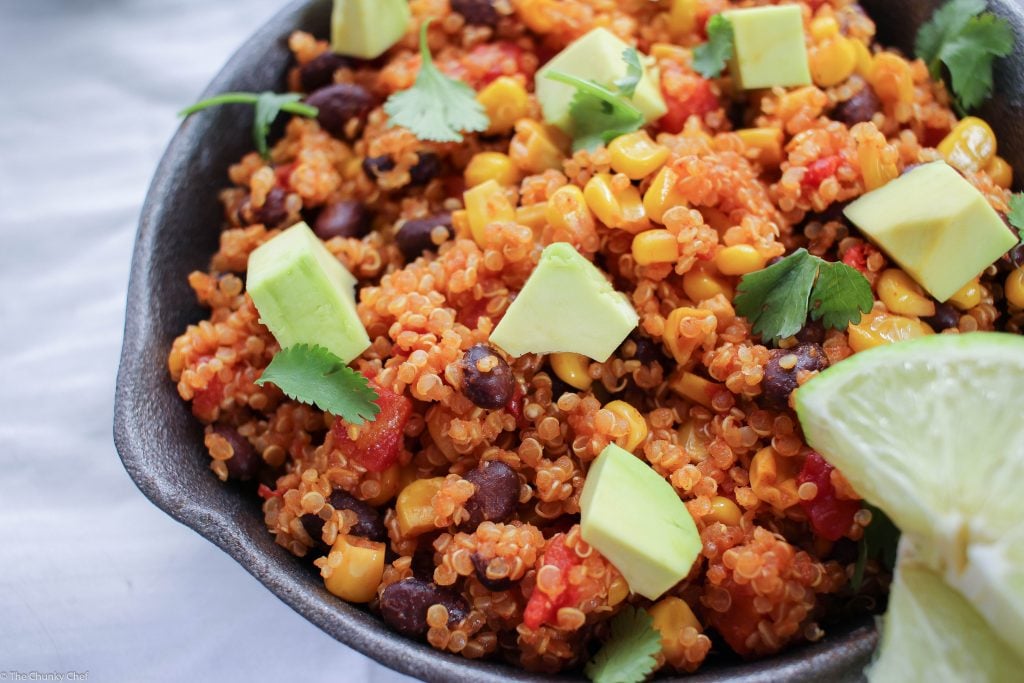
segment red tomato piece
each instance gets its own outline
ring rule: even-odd
[[[868,274],[867,260],[872,255],[878,251],[870,244],[864,243],[850,248],[844,254],[842,260],[843,263],[858,270],[864,275]]]
[[[748,639],[757,629],[761,616],[754,607],[754,593],[749,586],[735,584],[731,582],[727,584],[731,599],[730,607],[725,613],[708,609],[707,614],[708,623],[716,629],[733,651],[742,656],[747,657],[754,653],[746,644]]]
[[[824,180],[834,175],[843,162],[842,157],[838,155],[833,155],[816,160],[808,166],[801,183],[805,186],[815,188],[819,187]]]
[[[828,463],[819,454],[811,452],[807,457],[796,482],[801,485],[809,481],[817,486],[817,495],[812,499],[799,501],[809,518],[812,528],[817,535],[829,541],[836,541],[843,537],[853,524],[854,516],[861,507],[860,501],[838,499],[830,475],[835,468]]]
[[[506,411],[515,418],[517,425],[520,429],[526,429],[529,425],[524,416],[523,411],[525,400],[525,394],[522,388],[517,384],[508,402],[505,407]]]
[[[582,559],[564,544],[565,534],[558,534],[550,540],[543,556],[543,565],[555,566],[561,574],[565,588],[558,595],[553,596],[535,588],[528,601],[524,613],[524,622],[529,628],[536,629],[546,623],[555,624],[558,609],[575,603],[578,597],[578,590],[568,583],[568,574],[573,567],[582,564]]]
[[[501,41],[493,43],[485,43],[477,46],[468,54],[468,63],[475,74],[482,69],[478,77],[479,86],[485,86],[501,76],[521,73],[529,79],[533,77],[533,69],[528,67],[524,59],[525,55],[523,49],[514,43],[507,41]]]
[[[687,121],[692,116],[701,116],[719,108],[720,103],[711,86],[711,82],[696,75],[689,76],[683,75],[684,82],[683,87],[671,93],[664,90],[665,79],[663,79],[663,93],[668,111],[658,122],[658,126],[662,131],[674,134],[681,132]]]
[[[277,185],[287,191],[291,191],[290,178],[296,166],[295,162],[276,167],[274,171]]]
[[[404,430],[412,411],[412,404],[409,399],[386,388],[374,385],[379,395],[376,403],[382,409],[374,421],[363,425],[356,441],[350,438],[348,432],[348,423],[338,417],[331,428],[338,448],[348,457],[354,460],[371,472],[381,472],[396,462],[401,452],[404,438]]]
[[[223,383],[215,375],[209,382],[206,388],[195,392],[192,405],[193,414],[202,419],[212,421],[216,418],[220,405],[224,398],[224,388]]]

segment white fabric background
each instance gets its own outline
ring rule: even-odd
[[[88,671],[88,681],[286,681],[393,682],[411,680],[388,671],[328,637],[285,606],[218,549],[170,519],[144,499],[123,471],[112,444],[112,405],[131,249],[139,210],[155,164],[178,123],[175,112],[192,101],[241,41],[284,4],[284,0],[0,0],[0,680],[12,680],[9,670],[49,672]]]

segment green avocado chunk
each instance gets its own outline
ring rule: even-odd
[[[638,315],[626,297],[614,289],[605,276],[569,243],[554,243],[545,248],[537,266],[490,336],[490,340],[513,356],[535,353],[576,352],[603,363],[636,326],[639,320]]]
[[[642,460],[614,444],[610,444],[601,453],[588,471],[580,501],[582,538],[596,549],[622,573],[632,591],[652,600],[656,599],[688,575],[702,548],[702,543],[694,521],[685,505],[671,485]]]
[[[328,250],[304,222],[293,226],[254,250],[249,258],[247,274],[247,289],[260,315],[262,321],[284,349],[299,344],[320,345],[348,364],[371,345],[368,335],[358,316],[354,293],[356,280]]]
[[[734,35],[734,56],[730,65],[730,71],[744,89],[811,85],[811,80],[800,5],[767,6],[727,11],[722,14],[732,24]]]
[[[917,167],[882,187],[866,194],[846,207],[844,213],[870,239],[938,301],[943,303],[1016,244],[1016,238],[979,190],[945,162],[939,161]]]
[[[569,45],[537,72],[535,79],[536,95],[542,107],[545,120],[550,124],[571,133],[570,105],[577,91],[575,87],[546,78],[546,74],[553,70],[558,71],[614,89],[612,84],[626,74],[627,66],[622,55],[630,46],[605,28],[599,27],[592,30]],[[651,122],[665,115],[667,108],[660,89],[660,77],[657,67],[648,66],[630,102],[645,116],[646,121]],[[648,61],[642,54],[641,62]]]
[[[396,43],[405,35],[411,20],[411,15],[407,0],[334,0],[331,22],[331,46],[335,53],[366,59],[375,59]]]

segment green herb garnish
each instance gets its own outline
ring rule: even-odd
[[[315,406],[324,411],[343,418],[347,422],[357,425],[367,421],[373,421],[381,409],[375,402],[379,397],[365,376],[349,367],[324,347],[301,344],[281,350],[277,353],[256,383],[261,386],[268,382],[277,386],[288,396],[297,401]]]
[[[595,683],[640,683],[651,673],[656,665],[655,655],[661,650],[661,635],[653,626],[653,619],[645,610],[626,605],[611,621],[611,637],[589,663],[585,666],[585,673]]]
[[[1012,226],[1018,230],[1018,234],[1020,238],[1020,244],[1024,245],[1024,193],[1014,193],[1009,200],[1009,210],[1007,215],[1007,219]]]
[[[434,64],[427,41],[427,30],[432,20],[423,21],[420,33],[420,48],[422,63],[414,85],[409,89],[392,94],[385,103],[384,110],[390,118],[390,126],[402,126],[414,133],[420,140],[440,142],[462,142],[464,132],[482,132],[491,124],[482,105],[476,100],[476,92],[464,82],[445,76]]]
[[[860,590],[863,580],[865,566],[868,559],[877,559],[891,573],[896,564],[898,543],[900,536],[900,532],[885,513],[870,504],[864,503],[864,507],[872,512],[872,520],[865,530],[858,547],[858,557],[851,583],[852,588],[856,591]]]
[[[314,119],[319,113],[316,107],[300,102],[302,95],[295,93],[280,94],[267,91],[261,93],[239,92],[224,93],[201,101],[181,111],[178,115],[186,117],[204,109],[227,104],[247,104],[254,105],[253,139],[256,148],[265,160],[269,156],[267,139],[270,127],[281,111]]]
[[[993,64],[995,57],[1007,57],[1013,51],[1014,39],[1012,29],[1007,21],[987,11],[985,0],[952,0],[933,14],[930,20],[919,30],[915,44],[915,52],[928,66],[932,77],[937,80],[942,78],[942,65],[948,69],[957,106],[963,114],[981,104],[991,93],[993,85]]]
[[[708,41],[694,49],[693,56],[693,68],[705,78],[717,78],[725,68],[728,61],[732,58],[734,49],[734,31],[730,22],[721,14],[715,14],[707,24]]]
[[[644,68],[640,58],[639,52],[634,48],[628,48],[624,51],[622,56],[627,65],[627,70],[625,75],[614,82],[620,95],[627,98],[632,98],[635,94],[636,89],[643,77],[644,73]]]
[[[744,276],[739,284],[734,304],[737,312],[752,322],[754,332],[766,340],[776,340],[792,336],[805,325],[808,315],[814,320],[821,320],[825,326],[835,329],[845,329],[849,324],[859,321],[862,313],[870,312],[874,302],[870,284],[859,271],[842,263],[827,262],[801,248],[772,266]]]

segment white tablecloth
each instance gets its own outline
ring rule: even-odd
[[[219,550],[145,501],[123,470],[112,445],[112,404],[130,256],[140,205],[155,165],[178,122],[174,112],[192,101],[237,46],[283,4],[283,0],[0,0],[0,473],[0,680],[20,680],[10,672],[87,672],[89,681],[407,681],[331,639],[285,606]]]

